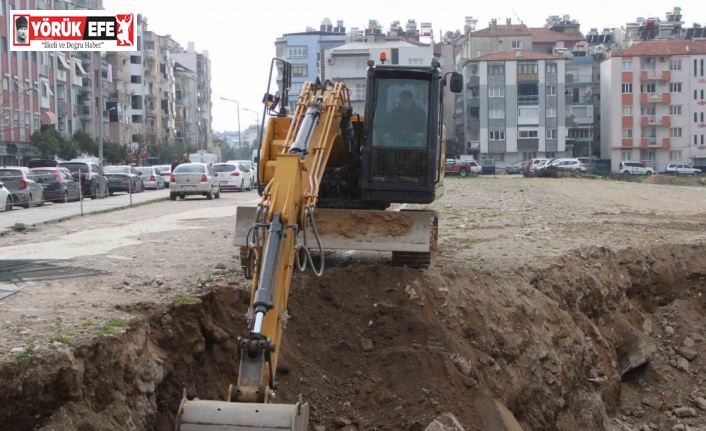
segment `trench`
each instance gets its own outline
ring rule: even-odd
[[[690,362],[690,372],[675,368],[675,346],[690,339],[693,352],[706,354],[703,336],[706,281],[706,245],[662,245],[650,249],[613,251],[603,248],[586,248],[560,258],[547,268],[525,269],[507,280],[445,261],[428,271],[389,267],[383,263],[354,264],[332,268],[320,278],[305,274],[294,275],[289,311],[291,318],[285,332],[278,370],[279,385],[278,402],[295,402],[301,394],[311,407],[310,429],[317,424],[333,431],[345,418],[360,430],[423,430],[439,413],[452,412],[467,430],[484,429],[472,400],[489,395],[504,403],[526,430],[608,430],[614,417],[636,427],[649,422],[670,430],[675,423],[706,423],[705,416],[676,417],[665,413],[690,404],[686,392],[701,381],[693,376],[703,370],[700,355]],[[24,362],[7,362],[0,367],[0,430],[172,430],[184,389],[189,398],[224,399],[229,384],[237,380],[236,338],[244,331],[249,292],[242,288],[219,287],[203,295],[199,303],[162,305],[143,304],[135,308],[144,318],[131,322],[123,335],[98,338],[88,345],[58,348]],[[645,343],[655,345],[642,365],[623,375],[625,361],[641,353]],[[659,404],[647,405],[643,399],[661,391]]]

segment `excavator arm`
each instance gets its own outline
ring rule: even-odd
[[[271,117],[268,129],[274,130],[279,126],[275,122],[291,121],[279,154],[274,158],[274,172],[262,195],[249,236],[249,248],[253,257],[251,301],[248,317],[248,334],[238,339],[240,354],[240,364],[237,384],[230,386],[226,401],[183,400],[177,416],[177,431],[245,430],[306,430],[308,422],[308,405],[301,402],[294,405],[273,404],[277,388],[275,375],[283,330],[288,320],[287,308],[292,274],[295,265],[302,270],[308,264],[314,265],[306,243],[298,243],[299,232],[313,231],[318,240],[314,218],[321,181],[333,147],[353,140],[349,91],[343,83],[325,84],[307,82],[300,94],[293,118]],[[319,247],[323,260],[323,250],[319,241]]]

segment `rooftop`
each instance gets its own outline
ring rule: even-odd
[[[563,57],[529,50],[506,50],[474,58],[473,61],[512,61],[535,60],[559,60],[564,59]]]
[[[528,29],[532,36],[532,43],[555,43],[561,41],[583,41],[587,39],[581,34],[564,33],[555,31],[545,28],[530,28]]]
[[[669,41],[645,41],[637,43],[622,51],[614,51],[611,56],[615,57],[655,56],[688,55],[706,55],[706,41],[680,40],[673,40]]]
[[[508,31],[508,25],[497,25],[495,34],[493,34],[491,26],[490,27],[473,32],[469,35],[472,37],[481,37],[504,36],[508,35],[519,36],[531,36],[530,32],[526,25],[522,24],[511,24]]]

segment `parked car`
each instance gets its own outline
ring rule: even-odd
[[[245,167],[242,163],[236,162],[226,162],[224,163],[218,163],[213,165],[213,170],[219,182],[220,189],[224,191],[230,190],[251,191],[254,184],[254,179],[251,171]]]
[[[159,170],[162,177],[164,181],[164,186],[168,189],[170,184],[171,170],[171,165],[158,165],[154,167]]]
[[[37,182],[43,187],[44,197],[46,201],[66,203],[70,201],[78,201],[80,198],[80,189],[78,181],[72,176],[71,172],[67,168],[59,167],[43,167],[29,170],[35,177]]]
[[[45,202],[43,188],[36,180],[34,176],[27,167],[14,167],[8,167],[0,168],[0,180],[11,194],[13,201],[13,205],[17,205],[25,208],[29,208],[33,206],[43,206]]]
[[[477,175],[481,173],[482,169],[478,162],[471,160],[447,159],[445,167],[445,175],[453,175],[457,174],[463,177],[470,175]]]
[[[649,167],[645,167],[641,162],[635,161],[621,161],[619,165],[618,172],[624,175],[650,175],[654,174],[654,169]]]
[[[60,162],[57,166],[67,168],[75,179],[80,182],[83,196],[93,199],[100,198],[104,198],[108,196],[108,181],[104,174],[104,172],[100,165],[90,160],[82,161],[73,160],[68,162]]]
[[[220,187],[219,182],[212,167],[204,163],[184,163],[177,166],[170,176],[170,199],[175,201],[178,195],[182,200],[188,195],[205,195],[209,200],[215,197],[216,199],[220,198]]]
[[[3,182],[0,182],[0,211],[12,211],[13,207],[13,200],[11,192],[5,187]]]
[[[671,163],[665,169],[666,173],[673,175],[679,174],[682,175],[697,175],[701,173],[701,169],[695,168],[688,164],[682,163]]]
[[[165,180],[157,166],[151,166],[147,167],[140,167],[137,169],[140,176],[146,189],[153,189],[160,190],[165,187]]]
[[[59,158],[53,159],[44,159],[34,158],[29,161],[27,168],[31,169],[43,167],[57,167],[58,164],[65,161],[65,160]]]
[[[526,163],[525,161],[520,161],[507,165],[505,169],[507,174],[521,174]]]
[[[533,176],[538,166],[541,161],[547,161],[550,159],[544,158],[535,158],[529,160],[523,171],[523,176]]]
[[[122,191],[132,193],[143,192],[145,187],[143,181],[135,167],[123,165],[121,166],[106,166],[104,169],[105,175],[108,179],[108,184],[109,194],[112,195],[117,191]]]
[[[251,173],[251,180],[251,187],[252,189],[257,181],[257,166],[250,160],[230,160],[225,163],[238,163],[240,164]]]

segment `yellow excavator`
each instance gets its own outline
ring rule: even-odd
[[[340,82],[305,82],[292,115],[287,110],[288,90],[291,86],[291,63],[275,57],[270,67],[270,84],[276,70],[281,91],[271,95],[269,84],[263,101],[268,119],[266,131],[262,125],[257,176],[260,201],[256,206],[239,206],[236,212],[236,240],[245,277],[252,280],[247,333],[238,339],[240,361],[237,384],[230,384],[224,401],[188,399],[185,393],[176,418],[176,431],[307,431],[310,406],[301,399],[294,405],[276,403],[277,381],[275,374],[282,336],[289,318],[287,310],[291,279],[294,268],[304,271],[309,264],[318,276],[324,272],[324,251],[329,250],[356,250],[392,252],[392,264],[426,268],[432,263],[437,239],[437,217],[434,211],[391,208],[399,204],[429,204],[442,195],[445,162],[444,97],[447,79],[451,92],[460,93],[463,87],[463,76],[454,72],[443,74],[436,59],[428,66],[408,66],[385,64],[386,56],[382,51],[379,64],[368,60],[363,116],[354,112],[350,89]]]

